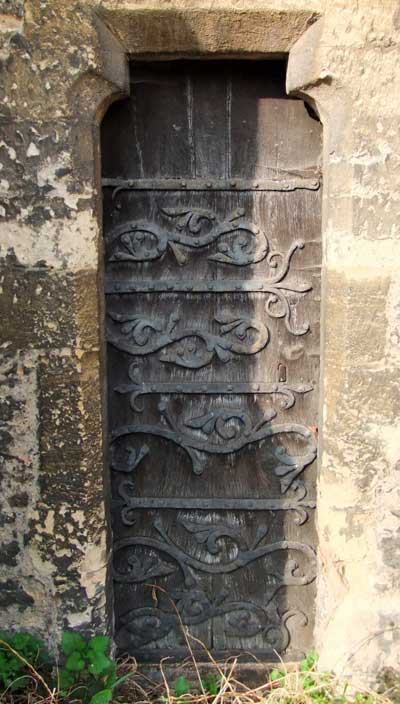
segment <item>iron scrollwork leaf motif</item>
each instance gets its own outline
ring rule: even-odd
[[[286,624],[290,617],[297,616],[306,624],[307,620],[303,613],[290,611],[280,615],[272,600],[282,586],[303,586],[313,582],[316,574],[316,553],[309,545],[294,541],[264,542],[268,532],[267,526],[260,526],[251,544],[246,543],[238,527],[219,523],[215,525],[181,518],[178,523],[202,545],[211,558],[199,559],[181,548],[171,539],[158,517],[153,525],[159,537],[138,536],[122,539],[116,543],[114,552],[118,568],[114,568],[114,579],[117,583],[134,584],[142,582],[146,579],[169,576],[177,569],[182,573],[183,583],[170,594],[176,605],[178,613],[161,605],[132,609],[121,618],[120,641],[127,640],[135,647],[142,647],[148,643],[159,640],[174,629],[179,629],[179,622],[189,625],[198,624],[219,616],[224,619],[224,630],[227,636],[238,635],[247,638],[261,633],[268,647],[283,652],[288,646],[291,638]],[[265,579],[264,604],[229,600],[229,591],[223,591],[211,600],[202,587],[198,573],[212,575],[231,574],[256,561],[266,559],[278,552],[285,553],[285,565],[281,573],[274,567]],[[147,557],[146,550],[165,556],[169,563],[160,557],[157,570],[157,559]],[[145,556],[139,557],[134,551],[139,549]],[[294,554],[302,557],[302,567]],[[230,550],[225,550],[228,541]]]
[[[286,492],[306,467],[314,461],[317,453],[316,441],[311,430],[302,424],[292,423],[270,423],[276,413],[272,410],[266,414],[255,424],[249,414],[241,410],[219,408],[211,413],[185,420],[177,419],[172,413],[168,403],[160,402],[158,406],[161,418],[159,424],[136,423],[118,428],[111,433],[111,441],[137,434],[147,434],[160,437],[173,442],[187,452],[192,464],[193,473],[201,475],[206,467],[208,454],[227,454],[236,453],[248,445],[281,435],[292,434],[305,444],[303,453],[296,456],[289,454],[283,446],[269,446],[269,450],[277,461],[273,471],[280,479],[282,494]]]
[[[284,570],[279,576],[273,572],[269,575],[273,589],[283,586],[303,586],[315,580],[316,566],[316,554],[312,547],[299,541],[281,540],[273,543],[263,542],[268,534],[267,526],[259,528],[253,542],[249,545],[236,526],[230,526],[220,523],[216,525],[191,521],[184,519],[178,521],[186,531],[194,536],[198,543],[204,544],[207,553],[219,559],[211,561],[207,559],[202,560],[186,552],[171,538],[163,527],[161,519],[157,517],[152,524],[159,537],[137,536],[123,538],[115,543],[114,555],[119,551],[139,546],[165,555],[176,563],[181,571],[185,585],[192,587],[196,582],[193,571],[211,575],[230,574],[256,561],[280,551],[292,551],[302,555],[307,565],[305,570],[301,569],[298,560],[286,555]],[[124,572],[114,568],[114,580],[123,583],[137,583],[147,578],[143,565],[140,560],[133,563],[127,562]],[[148,565],[152,572],[152,577],[164,575],[164,564],[161,565],[162,573],[156,574],[155,566],[152,560]],[[234,550],[224,550],[224,544],[227,540],[234,544]]]
[[[173,631],[179,636],[182,623],[190,627],[218,617],[224,618],[223,630],[227,637],[250,638],[261,634],[264,644],[264,649],[270,651],[272,655],[286,653],[290,645],[291,635],[288,625],[289,619],[296,618],[301,626],[306,626],[309,620],[302,611],[289,610],[281,614],[277,608],[273,608],[244,600],[232,601],[227,600],[227,595],[224,590],[216,598],[211,598],[201,589],[175,595],[177,598],[176,605],[178,613],[168,610],[168,605],[164,608],[153,606],[135,608],[130,610],[120,617],[120,626],[116,634],[116,642],[119,647],[139,649],[159,641]]]
[[[106,237],[109,263],[126,262],[136,263],[153,261],[162,257],[168,249],[173,253],[179,265],[183,266],[187,261],[188,252],[216,243],[217,252],[208,256],[208,261],[237,266],[246,266],[266,260],[271,272],[271,283],[280,282],[287,274],[292,256],[298,250],[304,247],[303,241],[295,241],[286,254],[277,250],[272,250],[265,232],[252,222],[240,220],[245,214],[244,208],[238,208],[223,221],[208,210],[192,208],[160,208],[161,215],[175,222],[171,230],[167,225],[162,226],[152,221],[130,221],[114,228]]]
[[[257,263],[270,256],[268,239],[263,231],[253,223],[248,221],[240,221],[246,212],[240,207],[224,220],[219,219],[215,214],[208,210],[193,208],[160,208],[161,215],[173,222],[173,229],[169,229],[168,225],[163,227],[154,222],[142,221],[132,221],[116,227],[106,238],[110,249],[109,261],[144,262],[160,258],[169,247],[180,266],[186,263],[188,250],[200,249],[216,242],[218,252],[208,257],[209,261],[241,266]]]
[[[180,317],[173,313],[166,323],[160,319],[150,319],[136,315],[110,312],[109,316],[120,329],[116,331],[109,325],[107,339],[115,347],[132,355],[142,356],[161,351],[160,361],[187,368],[196,369],[209,365],[215,356],[223,363],[230,361],[236,355],[252,355],[263,349],[269,342],[269,330],[261,321],[252,318],[244,319],[231,319],[221,316],[216,321],[219,326],[219,335],[186,326],[179,330]]]

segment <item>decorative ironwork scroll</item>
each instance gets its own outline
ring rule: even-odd
[[[162,349],[161,361],[192,369],[196,369],[209,365],[215,356],[224,363],[233,359],[235,355],[252,355],[263,349],[269,342],[269,330],[261,321],[252,318],[244,319],[232,319],[220,316],[216,321],[220,328],[220,334],[216,335],[194,328],[186,327],[181,330],[177,329],[180,319],[174,312],[166,323],[161,319],[149,319],[137,315],[109,312],[110,318],[120,325],[120,334],[116,334],[109,326],[107,338],[110,343],[117,348],[134,355],[144,356]],[[181,343],[174,349],[166,350],[175,343]]]
[[[170,248],[180,266],[187,262],[188,251],[201,249],[216,242],[217,252],[208,256],[208,261],[240,266],[245,266],[266,260],[271,269],[276,269],[279,263],[279,280],[286,275],[293,253],[304,246],[302,242],[295,242],[286,255],[277,251],[271,251],[266,234],[256,225],[249,221],[241,221],[245,213],[244,208],[238,208],[225,220],[221,220],[211,211],[198,208],[159,208],[162,215],[172,221],[173,229],[162,227],[155,222],[143,221],[130,221],[113,229],[106,237],[109,253],[108,258],[109,262],[146,262],[158,259]]]
[[[269,345],[270,330],[262,321],[255,318],[237,318],[221,315],[213,320],[220,326],[220,334],[215,334],[193,327],[185,327],[179,331],[180,316],[173,312],[166,321],[156,318],[150,319],[138,314],[122,314],[110,311],[108,315],[120,328],[117,333],[109,324],[107,332],[107,339],[114,347],[134,355],[143,356],[162,350],[161,361],[192,369],[196,369],[209,365],[215,355],[223,363],[231,361],[235,355],[254,355]],[[292,327],[290,305],[284,294],[280,291],[279,294],[270,296],[266,303],[266,312],[273,318],[284,317],[286,327],[290,333],[297,336],[305,334],[309,328],[308,322],[298,329]],[[180,343],[176,349],[166,349],[175,343]]]
[[[202,589],[185,590],[173,592],[173,597],[178,613],[168,608],[168,603],[164,608],[153,606],[143,607],[130,610],[120,617],[121,626],[116,635],[116,642],[120,647],[138,649],[151,643],[158,642],[172,631],[179,633],[182,621],[188,627],[203,623],[216,617],[224,618],[223,631],[226,636],[237,636],[244,638],[261,635],[266,649],[273,654],[286,652],[292,638],[288,625],[290,618],[297,618],[300,626],[306,626],[309,620],[302,611],[288,610],[281,614],[271,599],[262,605],[244,600],[229,601],[227,590],[220,591],[218,595],[211,597]]]
[[[223,523],[213,524],[180,518],[179,523],[205,551],[204,560],[195,557],[172,540],[158,517],[152,524],[159,537],[139,536],[122,539],[115,544],[114,553],[115,557],[114,578],[116,582],[138,584],[160,577],[168,577],[178,569],[182,574],[183,584],[171,593],[179,613],[156,606],[131,609],[121,618],[122,628],[118,639],[126,638],[137,648],[163,637],[176,628],[180,620],[187,625],[199,624],[218,616],[223,617],[225,634],[246,637],[262,634],[267,646],[281,650],[286,649],[291,638],[286,624],[290,616],[298,615],[306,623],[306,617],[300,612],[291,611],[281,615],[272,601],[282,586],[297,586],[309,584],[316,577],[316,554],[311,547],[297,541],[264,542],[270,529],[265,525],[259,525],[251,544],[246,541],[237,527]],[[266,564],[265,586],[263,590],[264,602],[262,606],[253,602],[230,600],[228,591],[223,591],[211,600],[199,581],[198,573],[213,575],[231,574],[256,561],[266,560],[275,553],[283,553],[285,557],[283,568],[279,571],[275,563]]]
[[[251,418],[249,414],[241,410],[219,408],[204,415],[183,420],[174,417],[167,402],[160,402],[158,406],[160,417],[160,424],[137,423],[120,427],[111,432],[111,441],[127,436],[138,434],[147,434],[160,437],[171,441],[182,448],[191,459],[193,472],[202,475],[206,464],[206,455],[232,454],[253,443],[284,434],[293,434],[304,443],[304,452],[296,457],[288,454],[283,446],[271,446],[267,449],[279,463],[274,468],[274,473],[280,477],[282,492],[287,491],[293,482],[316,457],[317,447],[312,431],[304,425],[293,423],[270,423],[277,413],[271,408],[256,424]]]

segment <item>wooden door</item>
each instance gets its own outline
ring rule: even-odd
[[[108,376],[115,624],[117,646],[144,661],[187,654],[180,621],[218,657],[235,652],[252,654],[265,661],[281,656],[295,660],[311,647],[316,567],[314,519],[319,358],[320,260],[320,172],[321,126],[302,101],[286,97],[284,62],[204,62],[131,65],[131,97],[110,108],[102,129],[104,210],[106,321],[108,348]],[[201,645],[191,643],[201,658]]]

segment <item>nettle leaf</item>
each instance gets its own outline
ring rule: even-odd
[[[61,648],[65,655],[69,655],[76,651],[83,653],[87,647],[86,643],[82,636],[78,633],[69,631],[65,631],[62,635]]]
[[[43,642],[31,634],[24,632],[14,634],[9,640],[9,644],[28,661],[32,664],[36,666],[38,661],[42,663],[48,660],[48,655],[46,652]]]
[[[91,638],[89,642],[89,648],[97,652],[104,653],[108,647],[110,642],[110,638],[105,635],[98,635]]]
[[[112,695],[112,689],[107,688],[99,691],[91,698],[90,703],[91,704],[107,704],[111,701]]]
[[[75,677],[73,673],[68,671],[64,668],[60,673],[59,680],[59,685],[62,691],[63,690],[69,690],[75,683]]]
[[[2,642],[0,645],[0,689],[10,688],[11,691],[20,691],[27,687],[32,678],[27,671],[27,666],[24,661],[25,660],[32,664],[35,668],[39,669],[43,667],[48,657],[43,642],[31,634],[24,632],[10,635],[4,632],[0,632],[0,638]],[[12,652],[11,648],[17,652]]]
[[[16,633],[12,638],[11,642],[13,647],[20,652],[24,652],[40,650],[41,644],[38,640],[28,633]]]
[[[88,669],[91,674],[100,675],[104,674],[108,674],[110,670],[114,668],[114,664],[105,654],[101,652],[97,652],[89,649],[87,653],[87,657],[90,663]]]
[[[14,655],[11,651],[7,650],[4,645],[4,651],[0,651],[0,676],[5,676],[9,673],[11,674],[18,673],[24,666],[23,662]]]
[[[79,652],[75,651],[68,656],[67,660],[65,665],[66,669],[72,672],[78,672],[82,671],[85,667],[85,661],[82,656]]]

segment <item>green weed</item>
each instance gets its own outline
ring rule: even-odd
[[[127,678],[130,674],[117,678],[116,663],[106,653],[109,647],[110,641],[109,637],[104,635],[98,635],[86,640],[77,632],[64,632],[62,637],[61,648],[66,659],[64,666],[60,671],[59,684],[62,695],[67,698],[73,695],[84,704],[107,704],[111,701],[115,687]]]
[[[0,687],[2,691],[19,692],[27,688],[32,680],[32,676],[33,671],[45,674],[50,668],[50,659],[47,651],[42,641],[29,633],[23,633],[9,634],[4,632],[0,632]]]

